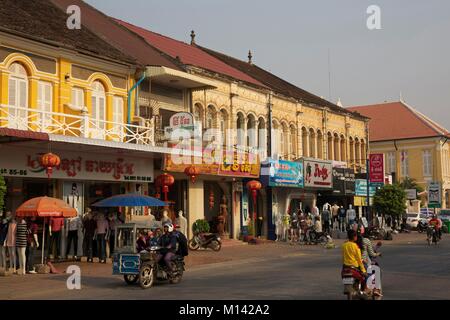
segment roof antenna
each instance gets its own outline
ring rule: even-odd
[[[400,90],[400,102],[404,103],[402,102],[404,102],[402,93]]]
[[[252,55],[251,50],[249,50],[248,55],[248,63],[251,64],[252,64]]]
[[[194,30],[192,30],[190,36],[191,36],[191,40],[190,44],[193,45],[197,44],[195,42],[195,38],[196,34],[195,34]]]

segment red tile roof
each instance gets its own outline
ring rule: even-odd
[[[67,29],[67,22],[68,16],[66,12],[67,7],[62,9],[47,0],[20,1],[14,0],[1,0],[0,9],[0,29],[9,33],[15,34],[52,45],[70,49],[78,52],[96,57],[113,59],[128,64],[134,64],[136,59],[123,53],[99,37],[90,30],[86,28],[76,29]]]
[[[136,59],[139,64],[144,65],[155,65],[168,67],[173,69],[182,70],[171,58],[163,54],[154,48],[148,45],[146,41],[126,28],[116,23],[113,19],[81,0],[52,0],[50,1],[65,12],[68,5],[75,5],[79,6],[82,13],[81,21],[84,28],[90,30],[102,39],[122,52]]]
[[[369,121],[370,134],[370,142],[405,139],[444,136],[450,137],[450,132],[424,115],[403,102],[392,102],[380,104],[351,107],[347,110],[357,112],[372,119]]]
[[[180,57],[179,58],[183,64],[196,66],[201,68],[221,74],[262,87],[266,87],[265,85],[242,72],[230,66],[200,49],[194,45],[190,45],[186,43],[153,32],[131,24],[127,22],[117,19],[115,19],[118,23],[139,35],[147,41],[152,46],[174,58]]]

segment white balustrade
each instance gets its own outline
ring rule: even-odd
[[[89,117],[88,113],[82,113],[82,115],[75,115],[63,113],[52,112],[36,109],[23,108],[0,104],[0,127],[2,127],[54,134],[112,141],[135,144],[149,145],[154,146],[155,144],[154,120],[148,120],[145,126],[134,125],[94,119]]]

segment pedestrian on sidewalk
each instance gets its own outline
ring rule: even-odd
[[[38,233],[38,226],[36,222],[36,217],[34,216],[30,218],[30,219],[27,226],[27,237],[26,260],[26,272],[32,274],[37,273],[34,269],[34,257],[36,249],[39,247],[38,236],[37,231]]]
[[[342,232],[346,231],[345,230],[346,224],[346,211],[343,206],[340,206],[339,213],[339,230]]]

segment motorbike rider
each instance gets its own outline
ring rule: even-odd
[[[355,277],[361,284],[361,288],[363,292],[366,291],[366,284],[367,272],[362,259],[361,251],[357,243],[358,236],[354,229],[350,229],[347,233],[348,237],[348,241],[345,242],[342,247],[343,261],[343,270],[346,268],[350,268],[357,271]]]
[[[146,233],[143,231],[139,233],[141,234],[140,235],[136,242],[136,246],[137,252],[139,252],[143,251],[147,249],[148,245],[146,237]]]
[[[176,237],[173,233],[174,229],[173,225],[171,223],[167,223],[163,225],[164,234],[158,239],[158,245],[163,248],[158,254],[156,258],[157,264],[163,258],[166,265],[170,271],[173,271],[171,261],[175,254],[177,247],[177,241]]]
[[[435,228],[438,239],[441,240],[441,236],[442,220],[438,218],[436,214],[433,214],[432,218],[429,222],[429,225],[433,226]]]
[[[366,269],[371,265],[371,258],[373,258],[377,257],[381,255],[381,253],[376,253],[373,247],[373,245],[370,239],[366,237],[365,233],[363,228],[359,228],[357,232],[358,236],[358,238],[357,243],[361,250],[362,260],[363,258],[363,263]]]

